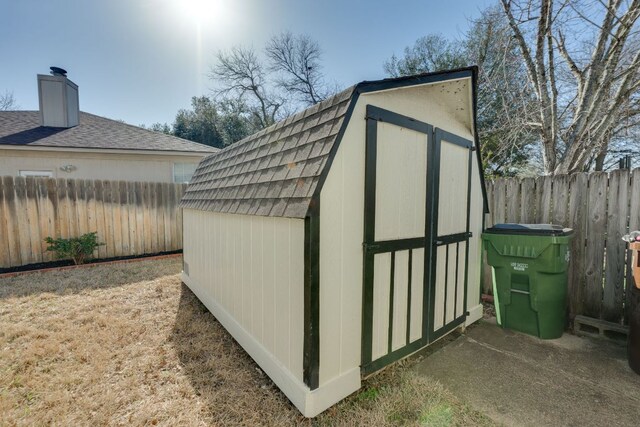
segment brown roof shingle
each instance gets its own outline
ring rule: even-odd
[[[210,211],[267,216],[282,216],[296,218],[304,218],[330,152],[341,129],[355,86],[344,91],[222,150],[203,159],[200,163],[182,199],[181,207]]]

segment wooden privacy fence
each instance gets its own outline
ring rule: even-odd
[[[47,244],[43,241],[47,236],[67,238],[76,237],[88,232],[97,231],[99,241],[106,244],[97,249],[95,257],[102,258],[149,254],[182,249],[182,227],[181,210],[177,208],[186,184],[43,178],[5,176],[0,179],[0,268],[12,267],[55,260],[54,254],[46,251]]]
[[[626,245],[620,238],[631,230],[640,230],[640,168],[633,171],[619,170],[610,173],[600,172],[530,178],[502,178],[487,182],[487,193],[491,212],[487,225],[506,222],[535,223],[553,223],[573,228],[575,232],[571,247],[571,258],[569,274],[569,315],[572,320],[577,314],[620,324],[626,324],[628,286],[632,286],[630,261],[627,256]],[[490,272],[485,271],[484,290],[489,293],[491,287]]]

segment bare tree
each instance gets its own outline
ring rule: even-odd
[[[395,77],[462,67],[477,64],[479,72],[477,125],[481,142],[485,173],[489,175],[513,175],[521,173],[528,164],[531,156],[531,147],[536,141],[532,131],[526,127],[532,104],[533,95],[528,87],[522,83],[527,78],[518,46],[514,42],[509,25],[501,9],[494,6],[483,11],[479,17],[471,22],[470,28],[462,40],[450,40],[438,34],[431,34],[420,38],[411,46],[404,49],[404,53],[402,57],[393,56],[383,64],[388,75]]]
[[[254,49],[242,47],[234,47],[228,52],[218,52],[217,57],[217,63],[211,70],[211,77],[220,83],[221,88],[217,90],[217,95],[236,97],[246,102],[259,128],[265,128],[275,123],[283,110],[285,100],[280,96],[272,92],[268,86],[267,77],[267,71],[259,59]]]
[[[321,50],[318,43],[306,35],[295,35],[287,31],[273,37],[265,47],[265,53],[270,62],[270,70],[281,75],[277,79],[277,85],[297,98],[307,106],[315,104],[323,100],[330,94],[330,90],[325,83],[321,68]]]
[[[640,53],[637,23],[640,13],[640,0],[596,0],[588,1],[566,0],[555,2],[551,0],[501,0],[502,7],[523,57],[529,82],[536,96],[537,116],[529,125],[535,128],[541,140],[545,173],[569,173],[587,169],[599,159],[600,168],[611,140],[622,130],[625,117],[637,123],[637,94],[640,87]]]
[[[4,111],[15,110],[19,108],[19,107],[12,92],[7,91],[6,90],[4,94],[0,94],[0,111]]]

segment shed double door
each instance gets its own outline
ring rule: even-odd
[[[421,348],[463,323],[466,317],[466,297],[469,226],[470,178],[472,142],[427,124],[368,104],[367,111],[365,190],[362,355],[362,370],[366,375]]]

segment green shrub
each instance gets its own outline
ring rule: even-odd
[[[91,259],[94,250],[99,246],[104,244],[97,241],[97,232],[90,232],[75,238],[64,239],[60,238],[54,239],[50,237],[45,238],[45,242],[48,244],[47,251],[55,252],[57,259],[72,259],[76,265],[83,264],[86,260]]]

